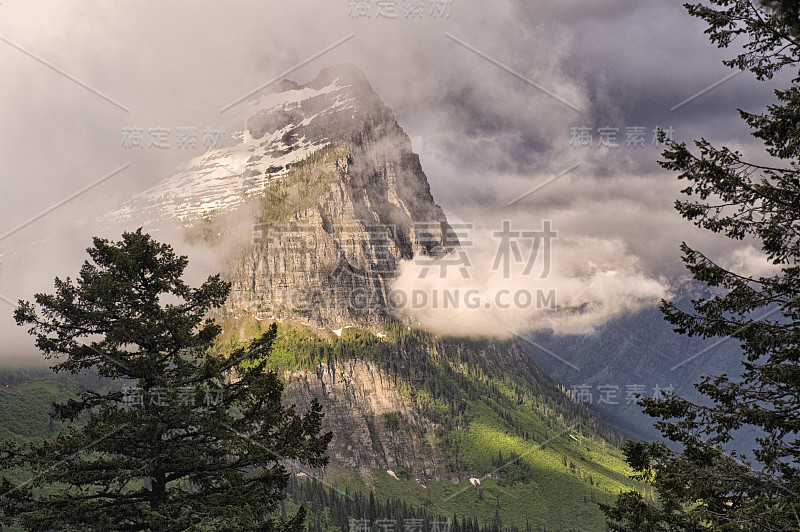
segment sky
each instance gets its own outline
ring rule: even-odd
[[[489,235],[508,219],[517,228],[536,230],[547,219],[559,233],[553,281],[567,300],[589,292],[607,295],[591,319],[563,326],[587,332],[613,314],[651,304],[675,292],[685,275],[678,247],[682,240],[727,264],[757,273],[765,268],[756,250],[747,242],[734,245],[690,226],[672,207],[681,187],[673,175],[657,166],[661,148],[652,141],[655,127],[668,129],[675,140],[688,142],[701,137],[763,158],[763,151],[738,117],[737,108],[759,113],[775,100],[772,90],[786,85],[786,76],[759,83],[749,72],[735,74],[721,63],[736,50],[718,50],[706,40],[703,23],[688,16],[680,2],[660,0],[545,0],[489,3],[475,0],[377,2],[325,1],[182,1],[4,0],[0,5],[0,240],[0,267],[0,360],[9,360],[30,348],[31,340],[13,324],[11,303],[51,289],[53,276],[75,275],[96,230],[89,221],[173,174],[179,162],[202,153],[202,149],[164,148],[125,149],[121,144],[121,128],[195,128],[199,131],[227,125],[236,108],[222,109],[274,79],[312,80],[322,68],[349,61],[360,67],[412,140],[436,198],[452,223],[470,224],[475,230],[475,260],[491,260]],[[475,321],[491,328],[505,318],[498,315]],[[576,140],[580,131],[592,137],[590,147]],[[202,263],[194,273],[199,280],[209,274]],[[475,280],[488,286],[496,281],[488,274]],[[26,249],[24,264],[8,259]]]

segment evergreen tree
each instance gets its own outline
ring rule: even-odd
[[[696,387],[709,401],[701,406],[672,395],[662,399],[642,399],[646,413],[661,420],[656,425],[666,438],[681,445],[679,453],[660,443],[628,442],[623,449],[638,478],[655,487],[656,503],[651,505],[636,491],[621,495],[614,507],[604,507],[610,527],[615,531],[800,530],[800,424],[796,415],[800,408],[800,138],[800,78],[795,71],[800,60],[800,28],[797,1],[769,0],[760,4],[742,0],[711,0],[711,6],[687,5],[689,13],[706,21],[711,41],[725,48],[739,35],[748,39],[739,55],[725,64],[753,72],[759,80],[769,80],[780,68],[792,69],[794,76],[789,89],[775,91],[779,102],[760,115],[739,111],[775,162],[761,165],[726,147],[715,147],[704,139],[696,142],[696,153],[682,144],[668,142],[661,165],[689,183],[683,191],[689,198],[675,203],[679,213],[699,226],[734,240],[756,241],[777,270],[771,276],[753,277],[725,269],[703,253],[683,244],[684,259],[694,278],[713,288],[716,295],[693,301],[691,309],[683,310],[671,303],[662,303],[666,319],[682,334],[736,339],[744,353],[742,376],[725,375],[704,377]],[[758,434],[754,452],[742,454],[728,450],[734,430]]]
[[[53,405],[55,419],[80,421],[51,441],[22,446],[8,440],[0,446],[0,458],[5,468],[29,471],[29,480],[16,485],[6,474],[0,481],[2,521],[32,530],[289,530],[298,532],[304,528],[305,509],[283,519],[278,517],[289,475],[283,463],[294,460],[321,467],[331,434],[319,435],[322,419],[321,406],[314,401],[303,415],[281,403],[283,386],[276,373],[264,370],[276,327],[226,359],[213,349],[221,329],[207,317],[209,311],[224,304],[231,286],[215,275],[194,289],[181,280],[188,258],[176,255],[170,246],[156,242],[139,230],[115,242],[95,238],[77,279],[55,280],[56,294],[36,294],[35,304],[21,300],[15,314],[18,325],[29,325],[37,346],[48,358],[57,357],[53,370],[75,373],[89,369],[124,384],[103,392],[83,391],[65,403]]]

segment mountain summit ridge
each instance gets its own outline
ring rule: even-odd
[[[226,308],[229,313],[239,312],[280,319],[291,318],[323,328],[335,329],[355,323],[381,322],[391,318],[390,286],[402,261],[421,256],[439,256],[455,249],[459,242],[442,209],[435,203],[425,173],[408,137],[387,105],[372,88],[364,72],[348,63],[324,69],[310,83],[279,82],[271,90],[242,103],[236,113],[237,121],[222,147],[214,147],[181,165],[176,173],[108,215],[111,219],[138,226],[181,225],[192,240],[206,240],[209,245],[226,236],[219,220],[230,217],[244,218],[253,229],[252,241],[241,245],[224,260],[226,277],[233,283],[233,293]]]

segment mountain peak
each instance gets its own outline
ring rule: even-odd
[[[321,88],[334,82],[338,82],[340,86],[364,87],[371,91],[373,90],[364,72],[353,63],[343,63],[338,65],[322,69],[314,80],[308,85],[317,88]]]
[[[228,259],[228,276],[235,286],[228,310],[279,317],[299,316],[305,321],[332,328],[348,325],[353,319],[382,320],[388,315],[388,290],[401,262],[419,255],[436,255],[453,249],[458,241],[441,208],[434,201],[425,174],[408,138],[389,108],[372,89],[364,73],[353,64],[344,64],[322,70],[312,82],[302,85],[287,81],[279,84],[280,91],[263,94],[240,111],[241,120],[223,146],[209,150],[181,165],[178,173],[130,201],[110,217],[144,226],[181,224],[193,240],[217,239],[227,231],[216,222],[225,213],[246,208],[253,224],[263,228],[264,237]],[[369,302],[354,310],[352,294]]]

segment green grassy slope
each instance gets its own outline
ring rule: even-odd
[[[6,383],[0,385],[0,440],[13,439],[22,442],[51,437],[65,428],[65,424],[50,419],[49,414],[53,401],[63,401],[70,397],[69,385],[65,381],[55,379],[49,372],[36,371],[13,379],[5,379]]]
[[[270,360],[276,369],[302,370],[343,358],[360,357],[375,362],[402,393],[411,394],[420,412],[447,429],[436,433],[435,446],[447,456],[446,473],[460,481],[419,479],[417,471],[396,471],[400,481],[381,470],[374,470],[367,480],[331,466],[321,479],[348,492],[374,492],[379,501],[387,497],[437,515],[466,517],[487,528],[499,522],[503,528],[523,530],[604,530],[604,520],[596,502],[611,503],[621,491],[642,488],[628,478],[630,472],[619,449],[621,437],[589,410],[571,400],[526,357],[514,357],[516,346],[511,342],[437,337],[396,324],[387,324],[383,340],[364,328],[345,329],[341,335],[286,324],[282,326]],[[230,348],[264,330],[268,323],[242,317],[226,321],[220,347]],[[481,488],[470,485],[469,477],[481,477]]]

